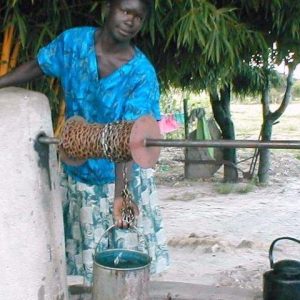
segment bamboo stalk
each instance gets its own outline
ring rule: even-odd
[[[54,132],[54,135],[55,137],[59,137],[61,133],[62,129],[64,125],[65,118],[64,113],[65,115],[65,102],[63,98],[61,98],[59,103],[58,114],[58,115]],[[53,78],[50,82],[50,86],[56,96],[57,98],[59,93],[60,87],[60,85],[58,80]]]
[[[21,44],[20,40],[18,40],[15,45],[11,56],[9,62],[9,69],[8,69],[9,71],[15,68],[18,60],[20,49]]]
[[[64,125],[65,120],[64,116],[65,110],[65,101],[62,99],[61,99],[59,107],[59,112],[56,127],[54,132],[54,136],[57,137],[59,137],[62,129]]]
[[[52,79],[51,77],[49,81],[50,89],[53,89],[53,87],[55,83],[56,78],[52,77]]]
[[[5,29],[4,33],[4,37],[2,47],[1,59],[0,70],[0,76],[1,76],[7,73],[9,68],[8,69],[9,64],[10,54],[12,49],[12,45],[14,33],[15,28],[14,25],[10,25]]]

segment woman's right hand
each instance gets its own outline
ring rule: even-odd
[[[126,229],[126,228],[130,227],[130,224],[122,219],[122,210],[124,203],[123,197],[119,196],[117,197],[115,197],[113,207],[113,216],[115,224],[117,227]],[[139,214],[139,210],[136,204],[132,201],[129,203],[129,207],[131,207],[133,211],[134,215],[134,216],[136,219]]]

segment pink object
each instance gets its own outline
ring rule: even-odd
[[[130,135],[130,142],[129,144],[133,160],[143,168],[151,168],[155,166],[155,164],[158,160],[160,153],[160,147],[145,147],[145,139],[149,138],[150,139],[160,139],[161,137],[159,130],[159,127],[155,119],[150,116],[143,116],[134,122]]]
[[[173,115],[166,115],[168,116],[163,116],[161,120],[157,122],[159,126],[161,134],[168,133],[175,131],[182,126],[175,120],[175,119]]]

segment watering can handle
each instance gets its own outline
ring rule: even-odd
[[[273,250],[276,243],[280,240],[290,240],[296,242],[300,244],[300,240],[290,237],[282,237],[275,239],[272,243],[269,250],[269,255],[270,265],[272,269],[274,265],[273,254]]]
[[[114,224],[110,226],[101,236],[95,248],[95,252],[96,254],[99,245],[101,241],[109,231],[115,227],[118,227]],[[129,228],[131,229],[135,232],[136,232],[138,236],[144,235],[137,229],[137,227],[136,226],[133,226]],[[146,240],[145,241],[147,244]]]

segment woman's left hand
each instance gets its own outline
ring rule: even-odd
[[[114,199],[113,210],[113,216],[115,223],[116,226],[120,228],[124,228],[125,229],[129,227],[131,225],[127,222],[122,220],[122,213],[123,203],[124,205],[123,197],[119,196]],[[133,208],[134,216],[136,219],[139,214],[139,210],[136,204],[132,201],[129,203],[129,207]]]

